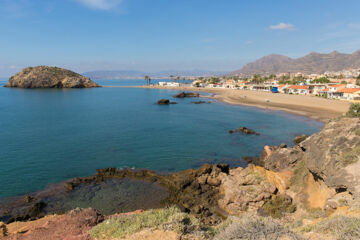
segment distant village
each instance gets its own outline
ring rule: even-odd
[[[262,91],[275,93],[292,94],[309,95],[332,99],[336,99],[352,101],[360,101],[360,69],[348,69],[343,71],[333,72],[326,72],[322,74],[287,73],[263,75],[257,75],[257,74],[250,76],[243,75],[215,77],[200,77],[193,80],[191,86],[199,88],[221,88],[245,90],[256,91]],[[159,82],[159,86],[179,87],[183,85],[175,77],[173,82]]]

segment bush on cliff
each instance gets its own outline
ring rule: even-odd
[[[355,103],[351,104],[351,105],[347,113],[346,114],[347,117],[360,117],[360,103]]]
[[[149,210],[140,214],[128,215],[117,217],[107,220],[93,228],[90,232],[91,236],[95,239],[107,239],[122,238],[129,235],[139,232],[145,229],[154,229],[167,230],[174,231],[180,233],[186,233],[191,230],[193,231],[199,229],[199,223],[197,219],[185,213],[183,213],[176,207],[165,208],[166,209]]]
[[[278,239],[299,240],[303,238],[289,229],[285,227],[277,220],[273,219],[269,217],[264,218],[256,216],[250,215],[245,215],[240,218],[233,218],[232,223],[221,231],[215,236],[214,240],[247,240],[252,239],[257,240]]]
[[[271,199],[272,200],[267,201],[265,205],[262,207],[271,217],[275,218],[279,218],[283,217],[285,213],[291,213],[295,212],[296,208],[296,206],[292,203],[291,199],[285,197],[281,195],[276,195],[276,196]]]

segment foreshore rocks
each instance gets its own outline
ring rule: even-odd
[[[256,136],[260,135],[260,134],[251,129],[244,127],[240,127],[240,128],[232,130],[229,130],[230,135],[231,134],[236,133],[243,133],[247,135],[258,135]]]
[[[97,170],[97,173],[93,176],[82,178],[76,178],[71,181],[65,183],[65,187],[67,191],[71,191],[81,184],[87,184],[95,182],[100,183],[106,179],[114,178],[121,179],[127,178],[147,181],[152,182],[157,182],[169,191],[169,196],[162,201],[166,205],[176,205],[186,212],[197,214],[201,218],[208,223],[215,223],[218,219],[217,203],[219,188],[222,178],[229,173],[229,166],[225,164],[212,165],[206,164],[197,170],[191,169],[168,175],[161,175],[149,170],[138,170],[109,168]]]
[[[200,94],[198,93],[186,92],[182,92],[180,93],[179,93],[173,96],[175,98],[195,98],[200,97]]]
[[[39,66],[37,67],[31,67],[23,69],[22,71],[11,77],[5,87],[14,88],[88,88],[101,87],[88,78],[81,75],[72,71],[56,67]]]

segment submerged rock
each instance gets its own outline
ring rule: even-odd
[[[211,104],[211,103],[209,100],[208,102],[204,101],[196,101],[191,103],[196,104],[202,104],[206,103]]]
[[[11,77],[5,87],[14,88],[86,88],[101,87],[88,78],[81,75],[72,71],[56,67],[42,66],[37,67],[31,67],[23,69],[22,71]]]
[[[195,93],[187,92],[189,93],[184,92],[180,92],[182,93],[179,93],[173,96],[175,98],[187,98],[200,97],[200,94],[199,93]]]

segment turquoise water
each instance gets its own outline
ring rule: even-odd
[[[205,163],[225,162],[235,166],[247,165],[241,160],[242,156],[258,156],[264,145],[275,145],[284,142],[290,144],[295,136],[301,134],[311,134],[317,131],[323,124],[309,119],[280,112],[262,110],[254,108],[217,103],[196,105],[191,103],[192,99],[176,99],[178,105],[162,106],[153,103],[162,98],[170,98],[178,91],[149,89],[119,88],[73,89],[68,90],[22,89],[11,89],[0,87],[0,164],[1,168],[0,183],[0,198],[24,194],[45,188],[48,184],[62,181],[78,176],[93,175],[96,168],[115,167],[146,168],[163,172],[169,172],[198,167]],[[229,135],[228,130],[244,126],[259,132],[261,136],[247,136],[239,134]],[[106,80],[97,82],[104,85],[133,85],[144,84],[144,81]]]

